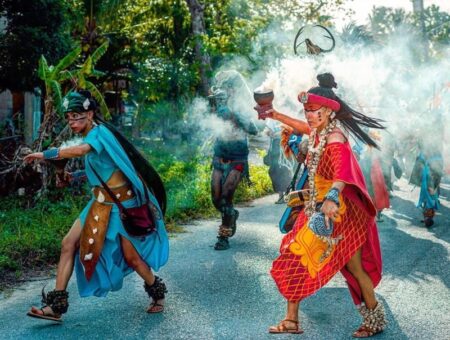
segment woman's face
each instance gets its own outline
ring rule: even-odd
[[[305,107],[304,109],[305,117],[310,127],[313,129],[321,130],[326,127],[329,122],[330,119],[331,109],[323,106],[319,108],[309,107]]]
[[[66,118],[68,122],[69,126],[73,132],[79,134],[83,134],[88,128],[92,127],[93,111],[89,111],[87,112],[80,112],[82,113],[74,112],[70,112],[66,113]]]

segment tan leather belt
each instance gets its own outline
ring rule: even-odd
[[[135,197],[130,185],[126,184],[122,186],[117,188],[110,188],[113,193],[115,194],[117,199],[121,202],[128,200]],[[92,190],[97,201],[100,203],[106,202],[107,203],[114,203],[114,201],[106,191],[105,189],[101,187],[95,186]]]

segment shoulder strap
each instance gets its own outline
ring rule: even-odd
[[[291,191],[295,190],[295,185],[302,163],[298,163],[298,164],[294,173],[294,175],[288,187],[287,187],[285,192],[287,193]]]
[[[125,212],[125,209],[121,202],[119,201],[112,191],[108,186],[102,179],[97,172],[90,162],[89,162],[86,157],[86,161],[89,165],[93,171],[95,175],[98,179],[103,187],[107,192],[113,200],[117,205],[121,213]]]

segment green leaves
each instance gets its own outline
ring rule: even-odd
[[[65,88],[86,89],[90,91],[98,102],[102,113],[106,119],[110,119],[110,114],[106,104],[102,95],[93,83],[87,80],[91,77],[99,78],[105,76],[105,73],[95,70],[95,65],[106,52],[109,45],[107,40],[90,55],[85,60],[80,66],[74,65],[82,56],[82,50],[79,45],[59,61],[56,66],[48,66],[46,58],[42,55],[39,61],[38,75],[44,81],[46,89],[46,96],[52,99],[56,112],[61,115],[61,107],[63,95],[62,88],[65,84],[69,82],[71,86]]]
[[[80,56],[81,52],[81,48],[82,47],[78,46],[58,62],[53,71],[55,75],[59,75],[62,71],[73,65],[73,64]]]
[[[55,106],[57,112],[61,115],[62,96],[61,87],[59,82],[55,80],[51,80],[49,83],[52,93],[52,98],[54,102],[54,106]]]
[[[39,78],[45,82],[47,81],[48,75],[50,72],[46,58],[42,55],[39,60],[38,73]]]
[[[109,46],[109,41],[107,40],[97,48],[90,56],[92,64],[95,65],[106,52]]]
[[[85,88],[91,92],[93,96],[97,101],[99,105],[100,111],[106,120],[111,118],[111,116],[105,101],[102,95],[93,83],[86,81],[85,84]]]

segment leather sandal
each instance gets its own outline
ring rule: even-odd
[[[159,313],[164,311],[164,305],[158,302],[165,299],[165,294],[168,292],[165,284],[161,278],[155,275],[155,279],[154,284],[150,285],[144,282],[144,288],[147,293],[152,300],[147,310],[147,313]]]
[[[285,319],[281,321],[280,321],[278,325],[269,327],[269,333],[274,334],[288,333],[291,334],[301,334],[305,332],[299,326],[299,322],[295,320]],[[295,324],[295,327],[288,327],[286,326],[286,322],[290,322]]]
[[[51,310],[51,312],[45,310],[43,309],[47,307],[52,308],[48,306],[44,306],[39,309],[33,307],[27,314],[28,316],[36,318],[48,320],[57,322],[61,323],[62,321],[62,317]],[[42,314],[35,312],[37,311],[42,311]]]
[[[156,302],[157,301],[153,301],[150,305],[147,310],[147,313],[160,313],[164,311],[164,305]]]

